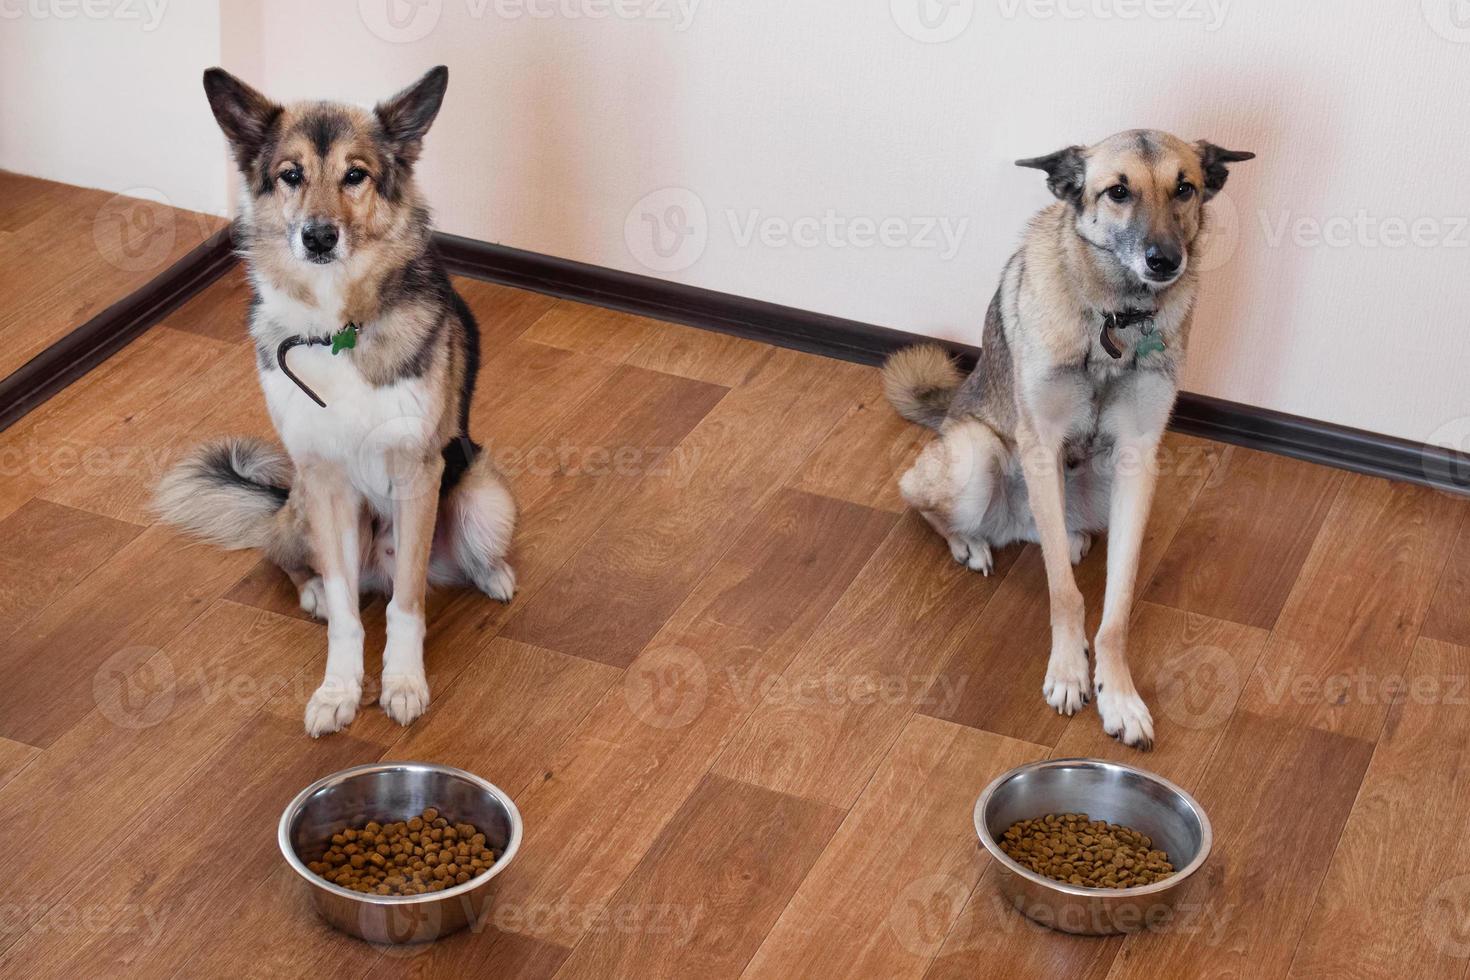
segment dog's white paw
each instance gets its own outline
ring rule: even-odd
[[[1134,691],[1115,690],[1100,682],[1097,693],[1098,707],[1104,731],[1129,746],[1144,751],[1152,750],[1154,741],[1154,730],[1150,711],[1141,697]]]
[[[1093,543],[1093,536],[1085,532],[1071,532],[1069,536],[1070,561],[1073,566],[1079,565],[1089,552]]]
[[[429,687],[423,673],[409,674],[383,675],[380,705],[392,719],[402,725],[407,725],[423,714],[430,702]]]
[[[1089,702],[1089,666],[1085,645],[1070,644],[1064,649],[1071,652],[1054,650],[1049,661],[1043,692],[1047,704],[1063,715],[1073,715]]]
[[[350,723],[354,718],[361,699],[361,683],[333,677],[328,677],[312,696],[305,709],[305,727],[308,734],[314,738],[339,731]]]
[[[474,582],[477,588],[491,598],[506,603],[510,602],[516,590],[516,575],[511,566],[501,558],[490,562],[487,568],[474,574]]]
[[[299,603],[302,610],[317,620],[326,621],[327,614],[323,580],[319,575],[310,579],[299,588]]]
[[[947,539],[952,555],[956,562],[973,571],[979,572],[988,577],[994,569],[993,554],[988,542],[956,536]]]

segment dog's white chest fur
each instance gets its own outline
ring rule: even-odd
[[[442,407],[423,378],[411,378],[383,386],[374,386],[359,372],[351,349],[333,356],[328,345],[293,346],[286,355],[289,368],[327,404],[322,408],[279,369],[261,370],[261,382],[272,421],[289,455],[298,466],[315,460],[342,464],[356,488],[380,514],[392,514],[392,501],[403,493],[396,481],[394,459],[406,454],[417,456],[434,451],[435,423]],[[306,336],[327,336],[342,328],[339,320],[273,291],[262,290],[259,314]],[[365,336],[374,328],[364,327]]]

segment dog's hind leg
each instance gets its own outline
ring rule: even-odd
[[[517,588],[515,574],[507,559],[516,520],[516,504],[510,491],[487,453],[482,450],[449,494],[442,509],[430,575],[435,584],[456,585],[470,584],[495,600],[509,602]]]
[[[993,569],[993,555],[990,544],[982,530],[999,481],[1005,449],[991,427],[974,418],[946,424],[939,438],[927,446],[913,466],[900,480],[901,493],[947,541],[955,561],[988,576]]]

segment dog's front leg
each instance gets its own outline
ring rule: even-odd
[[[392,598],[387,608],[387,634],[383,665],[381,704],[389,716],[405,726],[421,715],[429,703],[429,690],[424,669],[423,646],[426,632],[425,603],[428,570],[438,507],[438,495],[444,465],[442,456],[436,453],[430,457],[404,456],[395,461],[395,472],[404,478],[395,480],[394,521],[393,529],[395,555]]]
[[[361,698],[364,633],[359,611],[359,580],[362,557],[361,498],[345,471],[340,466],[317,462],[299,466],[299,486],[305,497],[312,549],[322,578],[328,628],[328,652],[324,680],[308,702],[305,713],[305,728],[312,738],[338,731],[353,720]]]
[[[1126,657],[1127,639],[1142,543],[1157,477],[1156,466],[1157,436],[1143,435],[1118,441],[1114,450],[1112,491],[1109,508],[1109,537],[1106,586],[1103,614],[1096,640],[1096,693],[1104,730],[1126,744],[1146,751],[1152,748],[1154,732],[1150,711],[1135,688]]]
[[[1048,426],[1042,418],[1041,424],[1031,423],[1018,426],[1017,437],[1029,502],[1042,550],[1048,580],[1052,636],[1052,646],[1043,692],[1047,703],[1062,714],[1072,715],[1089,701],[1089,669],[1086,639],[1084,599],[1076,584],[1071,562],[1071,548],[1065,518],[1065,494],[1062,452],[1065,432],[1058,426]]]

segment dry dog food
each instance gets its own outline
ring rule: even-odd
[[[1090,820],[1088,814],[1050,814],[1016,823],[1006,830],[999,844],[1005,853],[1022,866],[1053,880],[1079,886],[1106,889],[1119,889],[1142,886],[1162,880],[1174,874],[1175,870],[1164,850],[1154,849],[1151,838],[1127,827]]]
[[[469,823],[453,823],[431,807],[409,820],[386,824],[371,821],[359,828],[347,828],[333,835],[321,860],[307,863],[312,872],[337,885],[354,891],[382,895],[411,895],[443,890],[465,882],[491,868],[496,857],[486,843],[486,836]]]

